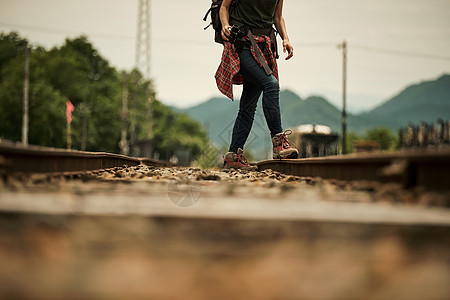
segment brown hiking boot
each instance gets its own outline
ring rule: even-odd
[[[248,162],[246,158],[243,154],[243,150],[240,148],[238,148],[237,153],[231,152],[226,153],[224,157],[224,169],[228,169],[232,168],[237,169],[252,171],[256,171],[257,170],[257,166],[251,166]]]
[[[298,158],[298,151],[296,147],[287,137],[287,135],[289,135],[293,132],[290,130],[286,130],[285,132],[279,133],[275,135],[272,139],[273,147],[273,158],[276,159],[294,159]]]

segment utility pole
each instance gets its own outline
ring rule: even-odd
[[[347,146],[346,148],[347,140],[347,123],[346,102],[346,92],[347,70],[347,42],[344,40],[342,44],[338,45],[338,48],[343,50],[343,79],[342,83],[343,85],[342,89],[343,93],[343,98],[342,119],[342,154],[347,154]]]
[[[87,142],[87,138],[88,124],[87,120],[89,111],[89,106],[85,102],[81,102],[79,106],[82,117],[82,121],[81,144],[81,150],[84,151],[86,150]]]
[[[147,121],[146,138],[148,139],[152,139],[153,135],[152,120],[153,114],[152,105],[154,100],[152,95],[148,97],[147,117]]]
[[[23,105],[22,128],[22,144],[24,145],[28,145],[28,140],[29,118],[29,64],[30,48],[27,43],[25,51],[24,81],[23,98]]]
[[[129,99],[130,107],[129,116],[130,120],[129,135],[129,144],[131,147],[130,155],[136,156],[137,149],[136,146],[137,139],[136,128],[136,123],[137,123],[136,119],[138,95],[137,88],[139,81],[138,83],[138,78],[136,72],[132,72],[128,80],[131,80],[131,84],[133,88],[132,88]]]
[[[145,156],[152,158],[153,149],[152,145],[153,133],[153,103],[154,99],[152,95],[150,95],[149,97],[148,95],[147,112],[147,118],[146,122],[147,124],[146,133],[146,137],[147,143]],[[149,91],[148,89],[148,93],[151,93],[150,89]]]
[[[119,144],[120,150],[122,155],[128,155],[129,153],[129,147],[127,139],[128,111],[128,79],[126,74],[124,71],[123,76],[123,83],[122,104],[122,122],[121,139]]]

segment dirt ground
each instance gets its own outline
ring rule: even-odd
[[[409,299],[450,299],[450,213],[447,207],[430,204],[445,203],[447,195],[427,193],[429,201],[424,201],[424,192],[410,191],[399,192],[393,187],[370,188],[368,183],[361,185],[324,182],[319,179],[300,179],[268,172],[264,175],[251,173],[204,171],[196,169],[138,169],[84,174],[76,179],[63,177],[53,178],[40,175],[2,180],[0,187],[0,299]]]

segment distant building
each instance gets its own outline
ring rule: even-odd
[[[323,125],[315,124],[303,124],[292,129],[292,134],[291,139],[297,147],[299,151],[299,158],[320,157],[338,154],[338,141],[339,137],[338,134],[332,132],[331,128],[327,126]]]

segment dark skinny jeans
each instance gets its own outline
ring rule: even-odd
[[[280,90],[278,81],[273,74],[268,76],[265,72],[264,69],[260,67],[249,50],[243,50],[239,55],[240,61],[240,71],[244,78],[243,90],[240,101],[239,110],[233,129],[232,138],[229,150],[231,152],[236,152],[238,148],[243,148],[251,130],[259,97],[263,92],[262,105],[265,118],[272,137],[278,133],[282,132],[280,108],[279,103],[279,94]]]

